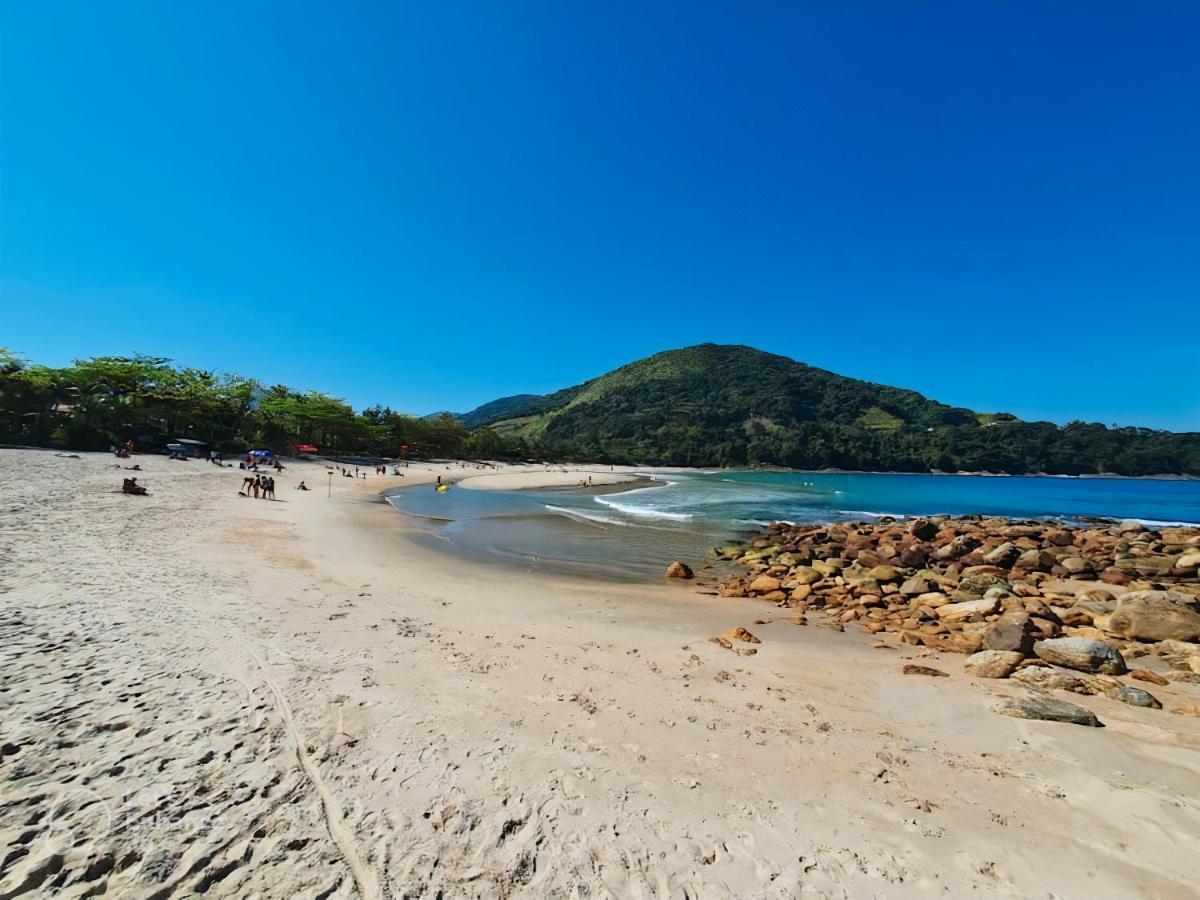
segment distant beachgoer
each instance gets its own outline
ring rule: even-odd
[[[145,487],[138,485],[136,477],[123,479],[123,483],[122,492],[137,495],[148,495],[148,491]]]
[[[242,488],[237,492],[242,496],[250,496],[252,485],[254,481],[254,476],[247,476],[243,478]]]
[[[296,490],[307,491],[311,490],[307,486],[303,480],[295,488]]]
[[[264,497],[273,500],[275,499],[275,481],[273,477],[268,476],[264,481],[265,486]]]

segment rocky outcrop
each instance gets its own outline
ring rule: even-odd
[[[1149,709],[1160,708],[1159,700],[1134,683],[1168,685],[1171,692],[1200,682],[1200,528],[1148,528],[1137,523],[1099,522],[1083,527],[979,517],[927,517],[911,521],[771,526],[761,538],[717,552],[744,570],[724,580],[720,592],[727,597],[751,597],[795,610],[798,625],[826,621],[838,631],[856,627],[877,637],[871,646],[890,649],[904,646],[967,654],[964,672],[976,678],[1009,679],[1038,690],[1091,695]],[[1153,654],[1171,667],[1168,678],[1144,667],[1122,682],[1127,660]],[[906,665],[907,674],[947,674],[927,666]]]

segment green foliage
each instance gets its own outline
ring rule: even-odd
[[[1129,475],[1200,474],[1200,435],[1076,423],[1061,428],[1048,422],[1024,422],[1007,413],[981,414],[935,402],[914,392],[855,380],[747,347],[708,344],[656,354],[586,383],[516,405],[509,404],[484,422],[510,442],[523,441],[528,451],[558,458],[642,464],[725,466],[768,464],[799,468],[903,471],[954,470],[1061,474],[1112,473]]]
[[[851,379],[747,347],[706,345],[661,353],[553,395],[506,397],[466,415],[409,416],[378,405],[357,413],[345,401],[317,392],[300,392],[283,385],[266,387],[254,379],[174,366],[160,357],[97,357],[61,369],[27,364],[0,347],[0,442],[96,448],[130,439],[140,444],[185,436],[207,441],[226,453],[265,446],[280,451],[299,443],[313,443],[325,452],[396,456],[500,458],[704,466],[784,465],[797,468],[900,471],[977,470],[1017,473],[1200,474],[1200,436],[1078,422],[1062,427],[1046,422],[1024,422],[1007,413],[980,414],[934,402],[914,392]],[[469,432],[463,420],[480,425]]]
[[[358,414],[345,401],[316,392],[298,392],[280,384],[266,389],[257,381],[235,375],[172,367],[169,360],[152,357],[103,357],[78,361],[62,369],[28,365],[0,347],[0,441],[35,444],[57,442],[80,449],[98,448],[131,439],[141,445],[183,436],[206,441],[223,453],[264,447],[282,451],[295,444],[310,443],[329,453],[350,452],[396,456],[404,445],[411,456],[458,456],[467,448],[467,429],[447,414],[432,421],[375,407]]]

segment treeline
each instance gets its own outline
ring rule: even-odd
[[[1076,422],[1061,427],[1049,422],[1025,422],[1006,414],[983,415],[933,402],[913,392],[852,380],[756,350],[706,346],[656,355],[579,386],[546,397],[508,398],[498,404],[511,416],[471,430],[449,414],[432,417],[409,416],[379,405],[357,412],[343,400],[244,377],[173,366],[168,359],[141,356],[86,358],[61,369],[29,364],[0,349],[0,442],[96,449],[130,440],[146,449],[180,437],[205,441],[218,451],[234,453],[263,448],[285,453],[298,444],[313,444],[326,454],[595,462],[640,465],[722,466],[776,465],[797,468],[923,472],[928,470],[1067,474],[1200,475],[1200,435]]]
[[[1200,436],[1137,428],[1108,428],[1101,424],[1074,422],[1062,427],[1046,422],[1000,421],[983,425],[944,426],[931,429],[904,426],[886,432],[854,425],[805,423],[786,427],[756,422],[723,425],[695,421],[663,423],[650,434],[598,428],[576,430],[571,438],[554,438],[554,427],[537,444],[547,458],[578,462],[705,467],[777,466],[810,470],[833,468],[851,471],[942,472],[973,471],[1014,474],[1109,474],[1137,476],[1170,474],[1200,476]]]
[[[488,429],[470,433],[449,414],[431,419],[399,413],[378,405],[358,413],[345,401],[314,391],[298,391],[282,385],[266,386],[253,378],[173,366],[168,359],[143,356],[86,358],[61,369],[29,364],[0,349],[0,442],[60,446],[78,449],[100,449],[129,440],[145,448],[161,447],[171,439],[186,438],[204,441],[223,453],[267,448],[283,453],[298,444],[314,444],[324,453],[427,457],[486,457],[502,448]]]

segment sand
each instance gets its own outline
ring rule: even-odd
[[[414,467],[397,477],[333,478],[330,498],[322,466],[299,463],[278,478],[278,503],[239,498],[240,471],[138,456],[151,497],[116,494],[122,474],[106,454],[66,458],[49,451],[0,451],[0,861],[0,895],[162,897],[200,892],[219,897],[859,897],[956,896],[1055,897],[1194,896],[1200,843],[1200,721],[1090,697],[1071,698],[1098,713],[1106,729],[1010,719],[988,709],[1017,685],[973,682],[962,674],[962,657],[871,649],[868,637],[795,623],[768,603],[701,596],[688,584],[596,585],[466,563],[408,541],[413,524],[377,498],[382,488],[466,472]],[[739,656],[706,640],[739,624],[763,638],[755,656]],[[949,679],[899,675],[908,660],[950,671]],[[292,490],[302,476],[314,491]]]
[[[589,480],[592,486],[616,485],[640,480],[636,470],[627,468],[603,467],[572,466],[547,469],[524,469],[490,473],[466,476],[457,482],[459,487],[482,490],[520,490],[536,488],[576,487],[583,480]]]

